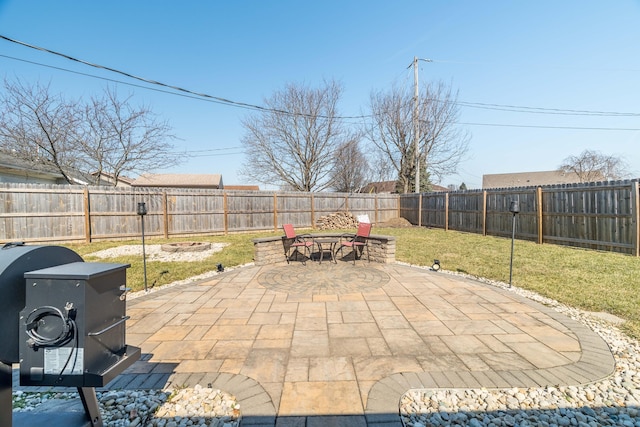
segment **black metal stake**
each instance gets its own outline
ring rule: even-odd
[[[138,202],[137,213],[141,218],[141,229],[142,239],[143,261],[144,287],[145,293],[147,292],[147,282],[146,261],[145,242],[144,221],[144,217],[147,213],[146,206],[144,202]]]
[[[512,227],[512,234],[511,251],[510,264],[509,287],[513,286],[512,285],[513,260],[514,248],[515,233],[516,223],[516,215],[520,212],[519,205],[519,201],[512,201],[510,205],[509,211],[513,214]]]

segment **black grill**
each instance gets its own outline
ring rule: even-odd
[[[19,363],[19,349],[18,340],[20,311],[25,307],[25,272],[75,262],[81,262],[82,258],[72,250],[63,247],[53,246],[26,246],[20,243],[11,243],[3,246],[0,250],[0,343],[0,361],[7,364]]]
[[[20,324],[23,339],[20,339],[20,385],[51,385],[85,387],[102,387],[121,372],[120,362],[128,357],[128,350],[125,342],[125,313],[126,269],[129,265],[118,264],[77,262],[24,273],[26,284],[26,300]]]
[[[140,348],[125,345],[126,299],[126,270],[130,265],[105,263],[85,263],[79,255],[67,248],[54,246],[25,246],[21,244],[10,244],[0,249],[0,337],[2,344],[0,350],[0,426],[12,426],[11,392],[11,363],[20,363],[20,384],[24,386],[52,386],[77,387],[89,421],[93,427],[102,426],[94,387],[102,387],[140,358]]]

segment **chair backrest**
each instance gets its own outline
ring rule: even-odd
[[[356,233],[356,237],[360,237],[367,238],[369,237],[372,226],[372,224],[370,223],[360,222]]]
[[[296,234],[294,228],[292,224],[283,224],[283,228],[287,239],[294,239],[296,238]]]

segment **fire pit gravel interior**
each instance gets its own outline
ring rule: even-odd
[[[211,248],[211,244],[206,242],[179,242],[175,243],[170,243],[161,245],[161,250],[167,252],[198,252],[207,250]]]

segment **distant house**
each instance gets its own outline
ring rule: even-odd
[[[260,189],[258,185],[226,185],[225,187],[224,185],[224,190],[230,190],[249,191],[259,191]]]
[[[189,188],[212,189],[224,189],[221,174],[144,174],[131,183],[131,187],[152,187],[175,188]]]
[[[434,192],[446,192],[450,191],[450,189],[446,187],[434,184],[432,184],[431,187],[431,191]]]
[[[361,191],[361,193],[397,193],[396,188],[396,181],[384,181],[380,182],[372,182],[366,185]],[[445,187],[435,184],[431,184],[431,189],[430,191],[434,192],[449,191],[449,189]]]
[[[108,173],[102,172],[95,172],[91,174],[95,184],[98,185],[114,186],[115,179],[113,175]],[[122,176],[119,176],[115,187],[131,187],[134,179]]]
[[[566,173],[560,170],[554,171],[522,172],[518,173],[488,174],[483,175],[483,189],[496,188],[508,188],[515,187],[538,186],[562,184],[572,184],[582,182],[576,173]]]
[[[360,192],[363,193],[396,193],[396,181],[383,181],[379,182],[373,182],[366,184]]]
[[[6,152],[0,152],[0,182],[5,183],[23,183],[46,184],[67,184],[67,182],[62,174],[54,168],[48,166],[26,161],[18,158]]]

